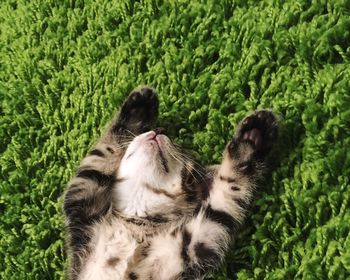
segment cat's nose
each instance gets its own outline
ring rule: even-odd
[[[156,134],[157,135],[162,134],[166,134],[166,132],[165,128],[161,127],[157,127],[159,128],[154,129],[154,131]]]

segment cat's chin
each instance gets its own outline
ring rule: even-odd
[[[152,151],[157,151],[162,150],[164,144],[155,137],[155,138],[150,139],[145,143],[146,147],[150,148],[148,149]]]
[[[162,134],[157,134],[157,133],[153,131],[149,131],[151,132],[146,133],[144,141],[149,144],[153,145],[155,144],[159,147],[165,147],[163,146],[167,143],[165,142],[170,142],[169,138],[166,135]]]

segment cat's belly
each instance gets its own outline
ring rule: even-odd
[[[95,228],[91,244],[91,252],[86,260],[79,278],[79,280],[114,280],[123,279],[130,258],[132,257],[137,246],[137,241],[127,232],[129,232],[122,223],[115,222],[111,224],[104,222]]]

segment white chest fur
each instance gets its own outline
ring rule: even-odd
[[[120,183],[114,192],[117,208],[122,213],[127,216],[134,216],[143,217],[156,211],[159,207],[163,205],[167,205],[171,206],[173,201],[168,197],[160,193],[156,193],[148,188],[145,184],[131,180],[124,183]]]
[[[126,270],[128,262],[134,253],[137,243],[128,233],[123,224],[117,222],[109,224],[105,222],[95,227],[91,247],[93,250],[82,270],[79,280],[115,280],[122,279]]]

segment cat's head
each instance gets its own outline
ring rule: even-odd
[[[178,175],[183,164],[180,160],[178,151],[175,148],[168,137],[164,134],[162,129],[157,129],[139,135],[134,138],[133,139],[128,146],[126,151],[122,159],[119,172],[122,177],[134,177],[142,174],[142,178],[147,180],[168,178],[176,176],[176,172]]]
[[[190,202],[194,202],[200,197],[201,193],[200,186],[205,175],[203,171],[199,166],[195,166],[194,162],[177,147],[171,141],[164,133],[164,129],[155,129],[155,130],[144,133],[137,136],[130,142],[121,161],[118,172],[118,177],[125,181],[130,191],[137,186],[159,194],[164,197],[173,198],[181,197]]]

